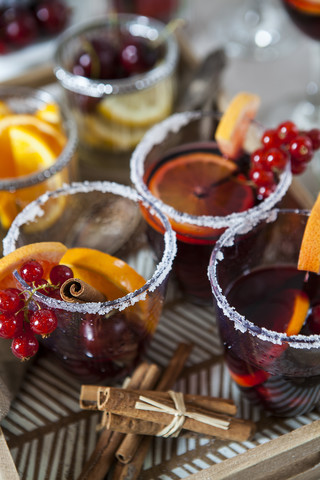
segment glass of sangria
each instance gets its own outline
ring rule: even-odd
[[[318,0],[282,0],[282,3],[288,13],[290,18],[295,25],[302,32],[312,40],[310,54],[311,77],[306,89],[306,99],[295,105],[292,117],[295,122],[302,128],[309,129],[314,128],[318,128],[320,123],[320,4]]]
[[[136,148],[131,159],[131,180],[141,195],[153,203],[169,217],[171,224],[177,235],[178,250],[174,265],[175,276],[182,290],[189,300],[198,303],[212,303],[211,290],[207,275],[207,268],[212,249],[224,229],[238,222],[245,222],[251,215],[260,215],[262,211],[270,209],[284,196],[291,182],[290,164],[286,164],[282,173],[272,178],[274,182],[271,189],[263,188],[264,199],[248,177],[250,166],[250,147],[244,149],[236,162],[222,156],[215,140],[215,132],[222,115],[214,112],[205,112],[195,111],[175,114],[151,129]],[[143,213],[149,224],[149,236],[151,244],[156,245],[161,228],[151,212],[143,208]],[[254,130],[252,145],[256,145],[257,132]]]
[[[174,37],[162,22],[147,17],[130,14],[110,14],[108,16],[86,22],[70,28],[60,37],[55,56],[55,74],[77,123],[79,138],[79,161],[83,178],[91,180],[104,179],[129,183],[128,172],[130,154],[149,127],[165,118],[172,112],[175,95],[175,74],[178,58],[178,47]]]
[[[48,190],[54,190],[60,187],[65,183],[76,179],[77,171],[76,151],[77,145],[77,136],[75,123],[70,115],[62,105],[58,104],[52,95],[44,91],[20,87],[0,87],[0,148],[2,157],[0,164],[0,239],[2,239],[16,216],[27,204]],[[44,229],[50,226],[61,212],[60,204],[53,202],[47,206],[46,215],[34,227],[38,229]]]
[[[135,190],[119,184],[106,182],[85,182],[66,185],[56,191],[46,193],[27,206],[15,219],[4,240],[4,256],[0,266],[0,289],[14,288],[25,291],[29,326],[23,323],[24,331],[12,336],[12,349],[17,357],[28,357],[37,352],[37,341],[41,340],[42,346],[52,350],[65,369],[82,381],[114,383],[130,373],[144,355],[157,326],[165,297],[166,287],[176,249],[175,235],[166,217],[154,206],[150,205],[163,228],[161,256],[158,262],[146,240],[145,223],[140,212],[140,202],[146,203]],[[52,199],[64,204],[63,212],[52,226],[44,231],[33,228],[41,219],[47,205]],[[43,311],[56,317],[55,327],[50,335],[42,334],[34,325],[37,321],[41,330],[43,322]],[[33,259],[43,267],[41,273],[32,265]],[[14,272],[7,266],[13,257]],[[3,263],[6,269],[4,274],[2,268]],[[0,317],[0,337],[2,332]]]
[[[226,360],[231,376],[245,396],[251,401],[261,405],[268,411],[280,416],[302,415],[312,410],[320,401],[320,275],[296,269],[303,235],[310,212],[305,210],[273,209],[260,217],[236,225],[227,230],[217,242],[211,256],[208,272],[213,294],[220,334],[225,350]]]

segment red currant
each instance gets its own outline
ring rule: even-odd
[[[267,171],[260,168],[254,168],[250,169],[249,175],[250,179],[259,187],[261,186],[268,187],[274,184],[274,176],[272,172],[271,171]]]
[[[44,335],[45,336],[50,334],[56,329],[57,325],[57,318],[54,312],[48,309],[42,309],[33,313],[30,318],[30,327],[32,331],[36,334]]]
[[[282,149],[278,148],[270,148],[265,154],[265,161],[268,166],[272,169],[274,169],[282,171],[285,167],[289,159],[289,155],[288,152]]]
[[[20,269],[20,274],[23,279],[24,280],[28,283],[36,282],[41,280],[43,276],[44,271],[40,263],[35,260],[30,260],[26,262],[25,262]]]
[[[262,186],[258,187],[256,195],[257,195],[257,200],[261,201],[265,199],[270,196],[271,193],[275,190],[276,186],[274,183],[273,185],[267,186]]]
[[[299,132],[297,126],[291,121],[286,121],[282,123],[277,127],[277,135],[283,145],[290,143],[298,134]]]
[[[298,175],[303,173],[306,170],[308,162],[295,162],[293,159],[291,162],[291,171],[294,175]]]
[[[278,130],[272,129],[267,129],[264,133],[261,139],[262,144],[266,147],[269,148],[278,147],[281,145],[281,141],[278,136],[277,131]]]
[[[53,285],[61,286],[64,282],[70,278],[73,278],[74,275],[72,269],[65,265],[56,265],[51,269],[50,274],[50,280]]]
[[[263,168],[268,166],[266,163],[266,154],[267,150],[264,148],[259,148],[252,153],[250,157],[251,165],[254,169],[254,167]]]
[[[37,353],[39,346],[38,341],[35,336],[30,330],[26,329],[24,332],[13,339],[11,346],[12,353],[19,359],[25,360],[31,357]]]
[[[23,312],[16,315],[8,314],[0,314],[0,337],[5,338],[13,338],[18,335],[20,335],[23,331]]]
[[[305,133],[311,140],[313,149],[314,150],[318,150],[320,147],[320,129],[315,128],[303,133]]]
[[[289,147],[289,151],[291,156],[295,163],[300,163],[300,162],[304,163],[310,161],[312,157],[313,153],[312,142],[308,136],[300,134],[295,139],[290,142]]]
[[[4,313],[14,313],[16,312],[23,307],[24,303],[22,299],[19,294],[19,290],[15,289],[6,289],[4,290],[0,290],[0,311]]]

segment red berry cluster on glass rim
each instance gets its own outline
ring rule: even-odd
[[[9,288],[0,290],[0,337],[8,339],[12,339],[11,348],[14,355],[21,359],[27,359],[36,354],[39,347],[38,341],[36,335],[40,335],[45,338],[52,333],[57,327],[57,318],[53,309],[42,307],[33,301],[33,293],[39,292],[47,296],[61,300],[60,291],[61,285],[68,279],[73,277],[73,273],[71,269],[64,265],[57,265],[53,266],[50,272],[50,282],[43,278],[44,271],[42,266],[37,260],[29,260],[23,264],[19,270],[20,277],[33,288],[31,291],[17,288]]]
[[[291,163],[291,170],[293,174],[299,174],[303,173],[313,156],[314,152],[320,148],[320,129],[315,128],[308,131],[299,131],[298,127],[291,121],[285,121],[276,128],[266,130],[261,137],[261,142],[262,146],[256,150],[251,155],[251,164],[249,173],[249,177],[256,187],[258,201],[268,197],[276,187],[276,175],[284,169],[289,159]]]

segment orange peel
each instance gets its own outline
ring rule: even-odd
[[[311,210],[310,215],[307,221],[304,232],[300,249],[298,261],[298,270],[302,270],[319,274],[320,270],[320,192]]]
[[[215,139],[222,154],[229,158],[233,159],[237,158],[242,148],[251,122],[256,115],[257,112],[260,105],[260,97],[255,94],[247,92],[240,92],[234,96],[224,112],[215,132]]]

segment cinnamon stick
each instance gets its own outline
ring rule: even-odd
[[[212,412],[198,411],[194,413],[201,413],[215,420],[226,422],[228,425],[227,429],[224,429],[198,421],[192,418],[186,418],[182,429],[208,436],[212,436],[220,439],[238,441],[242,442],[251,438],[255,432],[255,424],[250,421],[226,416],[219,414],[212,415]],[[154,416],[153,422],[151,419],[152,415],[148,416],[149,420],[145,420],[141,418],[129,418],[122,415],[111,414],[107,416],[109,420],[107,427],[109,429],[119,431],[123,433],[133,432],[139,435],[157,436],[169,424],[170,420],[165,423],[161,421],[160,414]]]
[[[102,302],[106,301],[105,295],[87,283],[80,279],[74,278],[70,278],[64,282],[60,288],[60,293],[62,300],[70,303],[95,302]]]
[[[156,392],[149,391],[140,391],[119,389],[110,387],[106,389],[106,394],[104,397],[103,408],[112,414],[123,417],[121,425],[121,431],[125,433],[129,432],[146,435],[157,435],[167,426],[172,422],[173,416],[169,410],[177,411],[174,402],[168,393],[160,395]],[[184,401],[186,412],[184,418],[183,429],[220,438],[238,441],[248,440],[253,434],[255,427],[254,423],[198,407]],[[163,406],[163,410],[159,409],[148,411],[149,404],[148,400],[154,401],[158,404]],[[111,421],[113,418],[113,424],[112,428],[115,428],[114,421],[118,419],[112,415],[111,420],[109,415],[108,428],[111,428]],[[130,419],[141,420],[140,422],[134,422]],[[142,408],[137,408],[139,403]],[[158,428],[153,425],[158,423]]]
[[[173,403],[172,400],[168,392],[159,392],[156,390],[143,390],[143,385],[141,385],[141,389],[134,391],[127,389],[124,393],[123,389],[112,387],[97,387],[89,386],[90,391],[95,389],[96,407],[99,410],[107,410],[110,412],[120,415],[122,414],[130,416],[131,409],[135,409],[135,403],[139,400],[139,396],[145,396],[172,407]],[[184,394],[184,402],[187,408],[197,407],[215,412],[234,416],[237,411],[236,405],[230,400],[223,398],[188,394]],[[122,407],[121,402],[125,404]],[[92,409],[91,404],[90,407],[85,407]],[[124,412],[121,411],[122,408]]]
[[[114,459],[114,454],[118,447],[124,435],[119,432],[113,432],[104,428],[101,434],[94,450],[90,457],[84,466],[78,480],[103,480],[105,476],[108,472]],[[133,388],[138,388],[140,385],[149,367],[148,363],[143,362],[135,369],[129,382],[128,387]]]
[[[129,480],[134,480],[138,478],[140,472],[149,449],[151,440],[150,436],[135,435],[135,439],[128,444],[124,455],[129,459],[126,464],[117,462],[114,469],[113,478],[117,480],[124,479]],[[165,391],[170,389],[174,384],[180,375],[191,352],[193,347],[191,344],[180,343],[177,347],[156,388],[157,391]]]

